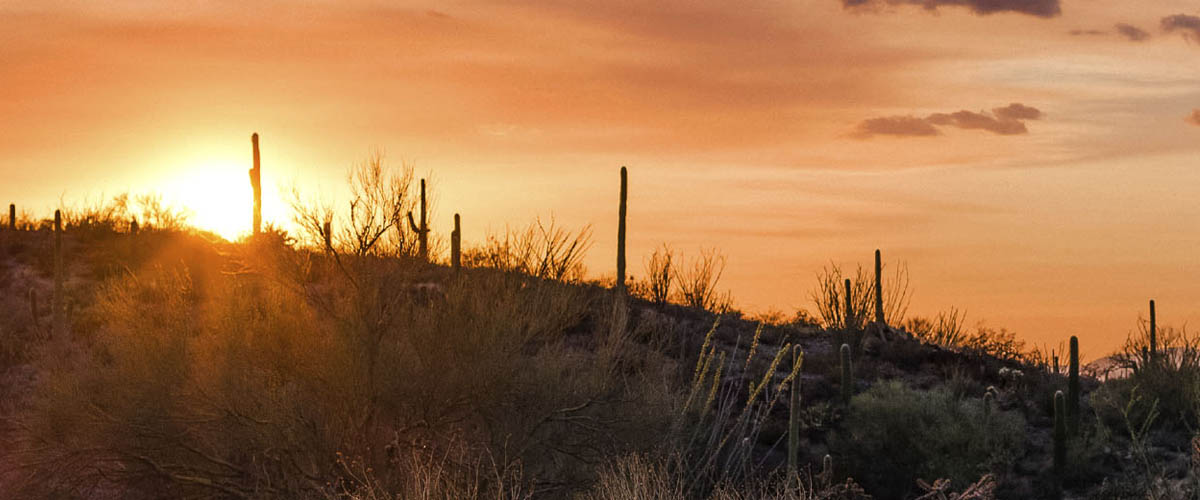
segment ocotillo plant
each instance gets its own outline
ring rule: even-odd
[[[16,215],[15,204],[10,203],[9,212],[9,230],[16,230]]]
[[[60,210],[56,210],[54,218],[54,285],[52,301],[52,329],[55,334],[61,333],[62,329],[62,314],[64,298],[63,293],[63,276],[64,272],[63,268],[62,229],[62,219]]]
[[[626,230],[627,198],[627,169],[623,165],[620,170],[619,216],[618,224],[617,245],[617,275],[616,288],[623,292],[625,289],[626,256],[625,252]]]
[[[261,230],[261,207],[262,203],[261,188],[261,170],[258,133],[253,133],[251,138],[252,142],[253,156],[253,167],[249,171],[249,176],[253,191],[253,203],[252,226],[253,234],[258,235]]]
[[[854,384],[852,363],[851,356],[851,347],[847,344],[842,344],[840,349],[841,365],[841,389],[843,402],[848,405],[853,394]]]
[[[1065,470],[1066,462],[1066,451],[1067,429],[1066,418],[1065,397],[1062,391],[1056,391],[1054,398],[1054,429],[1053,433],[1054,471],[1056,476],[1060,482]]]
[[[1070,430],[1073,434],[1076,432],[1078,426],[1080,406],[1079,360],[1079,353],[1078,338],[1075,336],[1071,336],[1069,344],[1070,354],[1068,372],[1068,387],[1067,414],[1069,418]]]
[[[883,297],[881,273],[882,272],[881,253],[878,248],[875,252],[875,321],[881,324],[885,323],[884,309],[883,304]]]
[[[1149,322],[1149,355],[1151,359],[1155,358],[1157,355],[1156,319],[1156,314],[1155,301],[1150,299],[1149,304],[1150,311]]]
[[[423,260],[427,260],[428,256],[428,235],[430,231],[427,222],[426,187],[425,179],[420,179],[420,226],[415,223],[411,210],[408,212],[407,216],[410,227],[414,233],[418,235],[418,251],[419,257]]]
[[[799,467],[799,444],[801,391],[799,372],[799,367],[803,359],[803,353],[800,346],[796,344],[793,348],[793,378],[790,389],[788,440],[788,468],[789,482],[795,478]]]
[[[461,267],[461,236],[460,215],[456,213],[454,216],[454,228],[451,234],[451,266],[454,271],[459,271]]]

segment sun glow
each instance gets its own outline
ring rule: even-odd
[[[252,207],[252,193],[246,167],[235,162],[205,162],[195,167],[187,169],[172,177],[162,189],[166,202],[187,210],[189,224],[203,230],[210,231],[228,240],[234,240],[250,232]]]

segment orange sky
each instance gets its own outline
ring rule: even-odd
[[[439,199],[435,223],[447,228],[453,211],[463,213],[466,240],[550,214],[569,227],[593,223],[597,240],[588,259],[592,274],[612,273],[617,166],[631,168],[630,249],[634,264],[661,241],[693,254],[702,246],[717,246],[730,258],[724,281],[744,310],[807,308],[815,274],[825,262],[868,262],[875,247],[909,264],[914,289],[913,314],[930,314],[954,305],[968,310],[968,319],[1015,330],[1032,342],[1054,344],[1079,334],[1086,358],[1117,348],[1150,297],[1159,300],[1160,323],[1180,325],[1200,317],[1200,203],[1200,124],[1188,120],[1200,106],[1200,8],[1194,1],[1058,0],[849,0],[730,2],[591,2],[560,0],[410,3],[356,0],[291,2],[123,2],[44,1],[0,3],[0,159],[9,199],[47,212],[60,196],[69,201],[126,191],[156,191],[191,207],[238,207],[248,195],[249,132],[262,133],[265,184],[299,186],[336,196],[346,168],[376,147],[436,177]],[[276,197],[268,196],[267,217],[287,219]],[[1011,102],[1037,110],[1015,118]],[[202,226],[213,220],[215,209],[195,217]]]

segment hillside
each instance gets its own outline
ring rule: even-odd
[[[1081,376],[1079,412],[1070,421],[1061,471],[1055,470],[1055,390],[1070,394],[1066,372],[1008,348],[1002,335],[960,345],[932,343],[930,334],[869,324],[861,328],[827,328],[799,320],[768,323],[637,297],[622,300],[611,288],[566,277],[556,281],[483,264],[502,261],[504,251],[479,247],[460,271],[406,254],[386,255],[304,247],[276,229],[235,244],[179,228],[129,228],[69,221],[62,237],[62,296],[55,321],[55,237],[46,221],[0,233],[0,405],[0,498],[919,498],[1195,498],[1199,471],[1192,460],[1197,358],[1186,335],[1160,339],[1179,356],[1138,361],[1128,377],[1105,381]],[[796,476],[787,475],[789,439],[799,453]],[[849,369],[842,362],[842,343],[853,345]],[[798,405],[791,397],[798,378]]]

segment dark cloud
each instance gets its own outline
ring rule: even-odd
[[[1186,37],[1193,40],[1200,41],[1200,17],[1183,14],[1171,15],[1173,16],[1164,17],[1161,21],[1161,27],[1166,32],[1183,31]]]
[[[993,112],[996,117],[1002,120],[1038,120],[1041,116],[1041,112],[1036,108],[1024,105],[1020,103],[1011,103],[1010,105],[1000,108],[994,108]]]
[[[977,129],[989,131],[1001,135],[1015,135],[1027,133],[1027,129],[1022,121],[1010,119],[999,119],[991,115],[981,112],[974,112],[964,110],[948,114],[940,113],[930,115],[927,119],[931,124],[942,126],[952,126],[964,129]]]
[[[1028,133],[1024,120],[1040,120],[1042,112],[1036,108],[1018,103],[1013,103],[1004,107],[994,108],[991,113],[985,111],[975,112],[964,110],[951,113],[936,113],[924,118],[912,116],[897,116],[876,118],[865,120],[859,124],[854,135],[863,139],[876,135],[885,135],[909,137],[914,136],[931,136],[941,134],[937,127],[953,127],[972,130],[983,130],[1001,135],[1016,135]]]
[[[918,5],[930,10],[935,10],[939,7],[952,6],[960,6],[969,8],[973,13],[980,15],[1008,12],[1021,13],[1046,18],[1057,16],[1061,14],[1060,0],[842,0],[844,8],[863,7],[880,4],[897,5]]]
[[[1070,35],[1077,36],[1092,36],[1107,35],[1108,33],[1102,30],[1089,29],[1089,30],[1076,29],[1068,32]]]
[[[1119,23],[1114,26],[1117,31],[1117,33],[1129,40],[1137,42],[1146,40],[1150,37],[1149,33],[1135,26],[1124,23]]]
[[[940,133],[934,126],[925,119],[913,116],[894,116],[869,119],[865,120],[858,125],[855,135],[864,138],[876,135],[884,135],[914,137],[939,135]]]
[[[1186,119],[1187,122],[1200,127],[1200,109],[1195,109]]]

